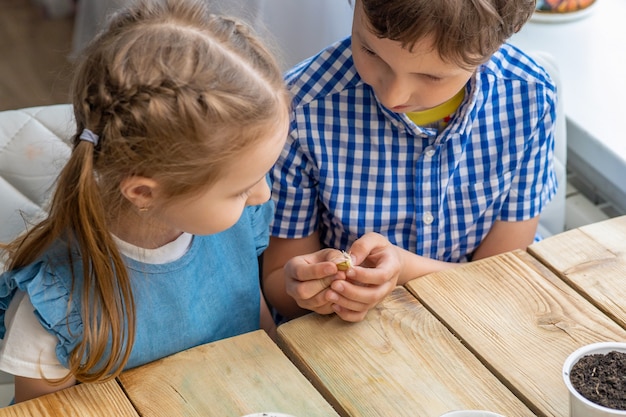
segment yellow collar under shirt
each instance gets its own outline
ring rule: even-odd
[[[449,100],[433,108],[418,112],[410,112],[406,114],[415,124],[421,127],[437,128],[438,131],[442,131],[447,125],[450,120],[452,115],[459,107],[465,95],[465,89],[463,88],[454,96]]]

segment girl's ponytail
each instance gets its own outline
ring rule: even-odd
[[[266,139],[282,121],[276,115],[285,112],[289,101],[279,66],[269,52],[245,26],[231,19],[210,14],[206,0],[136,0],[133,5],[113,15],[109,24],[84,50],[76,65],[76,74],[73,83],[73,105],[77,128],[72,155],[59,176],[48,217],[11,245],[7,265],[13,269],[32,263],[57,241],[66,242],[71,270],[83,275],[71,277],[74,289],[82,282],[81,309],[84,332],[69,359],[70,374],[84,382],[104,380],[118,375],[128,361],[135,336],[135,306],[128,272],[111,233],[126,234],[129,225],[149,237],[159,232],[151,221],[168,205],[194,195],[216,183],[242,151]],[[138,207],[122,193],[122,183],[132,177],[147,178],[158,184],[159,192],[149,216],[138,215]]]
[[[69,359],[70,374],[83,382],[90,382],[112,378],[117,374],[130,355],[134,334],[134,304],[129,277],[116,244],[111,237],[101,191],[93,167],[97,144],[82,139],[77,134],[72,154],[59,176],[47,218],[6,247],[9,255],[8,269],[12,270],[33,263],[54,241],[65,241],[68,253],[75,253],[77,249],[82,262],[83,280],[81,312],[84,332],[81,340]],[[107,340],[111,339],[111,354],[106,358]],[[71,263],[77,261],[70,256]]]
[[[66,172],[69,182],[74,182],[76,188],[67,195],[68,229],[74,231],[74,238],[80,251],[83,265],[83,280],[81,313],[84,324],[83,338],[70,357],[70,373],[83,382],[92,382],[111,378],[118,374],[130,355],[134,338],[134,303],[129,276],[118,249],[109,231],[108,219],[102,196],[102,191],[98,185],[93,165],[94,155],[97,151],[97,144],[81,138],[92,131],[83,131],[75,147],[77,165]],[[111,339],[110,354],[106,356],[106,340]]]

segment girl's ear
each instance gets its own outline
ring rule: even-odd
[[[141,211],[145,211],[154,205],[154,201],[157,195],[157,191],[158,183],[154,180],[149,178],[138,176],[130,176],[122,180],[120,184],[120,191],[129,202]]]

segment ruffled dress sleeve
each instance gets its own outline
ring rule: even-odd
[[[270,224],[273,219],[275,207],[273,200],[269,200],[268,202],[260,205],[247,207],[246,211],[250,219],[250,222],[254,236],[257,253],[257,257],[262,254],[269,244],[269,236]]]
[[[56,259],[53,267],[47,256],[42,259],[22,268],[3,273],[0,277],[0,338],[4,339],[7,331],[6,314],[10,304],[18,289],[25,292],[28,296],[33,307],[35,315],[45,330],[57,338],[56,353],[59,361],[63,366],[68,367],[68,359],[70,353],[81,339],[83,332],[83,326],[80,311],[80,281],[72,290],[71,281],[72,274],[69,267]],[[80,266],[78,266],[75,270],[80,271]],[[74,295],[70,296],[73,290]]]

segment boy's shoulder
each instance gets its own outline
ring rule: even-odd
[[[522,82],[536,84],[544,84],[549,86],[553,86],[553,82],[546,70],[542,67],[532,58],[532,54],[527,53],[510,44],[505,43],[494,54],[488,62],[482,67],[482,73],[488,76],[492,76],[497,79],[512,80],[516,80]]]
[[[363,84],[354,66],[351,47],[351,38],[347,37],[327,47],[315,55],[297,64],[285,73],[285,81],[288,89],[291,93],[294,107],[304,105],[311,102],[346,90],[355,88]]]

